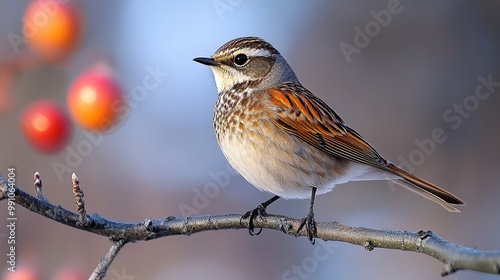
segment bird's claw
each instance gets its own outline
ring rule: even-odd
[[[254,222],[255,218],[259,217],[262,221],[263,216],[267,215],[265,208],[262,204],[260,204],[254,209],[249,211],[242,215],[240,219],[240,224],[242,224],[242,220],[249,218],[248,227],[248,231],[251,236],[258,235],[262,232],[262,228],[260,228],[256,233],[255,231],[255,227]]]
[[[308,239],[311,243],[313,245],[315,244],[315,240],[314,237],[317,237],[317,230],[316,223],[314,218],[314,214],[313,212],[309,212],[306,218],[302,219],[300,224],[296,232],[297,234],[305,227],[307,233],[307,237]]]

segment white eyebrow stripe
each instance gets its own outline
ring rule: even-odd
[[[227,56],[228,54],[235,53],[235,54],[239,53],[243,53],[250,57],[259,57],[257,56],[264,57],[270,57],[272,54],[266,49],[258,48],[260,49],[249,48],[245,48],[237,49],[233,48],[223,52],[220,56]]]
[[[260,49],[248,48],[244,48],[239,51],[241,52],[248,55],[248,56],[253,57],[259,56],[264,57],[270,57],[271,55],[271,53],[266,49],[258,48]]]

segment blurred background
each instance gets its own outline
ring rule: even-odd
[[[210,69],[192,61],[193,57],[210,56],[222,44],[236,37],[259,36],[271,42],[287,59],[303,84],[321,98],[389,160],[454,193],[468,203],[460,214],[447,212],[438,205],[387,182],[355,182],[337,186],[332,192],[317,198],[315,210],[317,221],[336,221],[348,225],[416,231],[428,229],[453,242],[486,250],[500,250],[499,158],[500,78],[500,3],[495,1],[267,1],[224,0],[196,1],[69,1],[43,0],[39,3],[9,0],[0,2],[0,174],[6,176],[8,167],[16,167],[17,186],[33,194],[33,173],[39,171],[42,177],[44,194],[52,203],[75,210],[70,174],[76,171],[84,191],[87,212],[122,221],[216,213],[243,213],[269,198],[270,194],[259,192],[229,167],[217,144],[213,131],[212,116],[217,93]],[[199,233],[191,236],[172,237],[126,245],[109,269],[107,279],[375,279],[439,279],[443,264],[425,255],[379,249],[369,252],[358,246],[319,241],[313,246],[304,238],[296,238],[268,230],[253,238],[246,230]],[[12,279],[86,279],[110,247],[106,238],[64,226],[17,207],[17,270],[30,272],[39,278],[7,278]],[[113,73],[128,103],[112,129],[92,134],[76,122],[66,102],[73,82],[97,65]],[[20,125],[26,107],[42,99],[54,100],[69,118],[68,139],[54,151],[40,152],[23,132]],[[66,9],[69,4],[78,23],[68,34],[79,35],[58,51],[47,54],[36,49],[34,30]],[[309,201],[283,201],[270,205],[269,212],[299,218],[306,217]],[[447,279],[497,279],[490,275],[460,270]],[[7,252],[6,226],[0,228],[0,251]],[[38,5],[38,11],[27,15],[28,5]],[[0,276],[11,277],[4,266]],[[6,254],[2,253],[0,267],[5,265]],[[6,211],[0,210],[1,215],[6,222]]]

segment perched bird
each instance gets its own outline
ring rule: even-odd
[[[405,171],[385,159],[355,131],[346,125],[342,119],[325,103],[302,85],[285,59],[271,44],[257,37],[245,37],[232,40],[223,45],[209,58],[195,58],[194,61],[210,66],[214,74],[218,95],[214,111],[214,129],[220,148],[232,167],[257,188],[276,195],[243,215],[242,219],[249,219],[248,227],[251,235],[261,233],[254,233],[254,218],[264,215],[267,207],[279,198],[292,199],[303,199],[310,198],[310,208],[306,218],[302,220],[297,233],[305,226],[309,241],[314,244],[314,238],[317,234],[313,208],[316,195],[330,192],[335,185],[350,181],[371,180],[392,180],[425,197],[439,204],[451,212],[460,212],[454,205],[464,205],[463,201],[451,193],[435,185]]]

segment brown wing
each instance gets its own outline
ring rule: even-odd
[[[296,136],[311,145],[333,156],[372,166],[401,177],[400,183],[423,196],[440,204],[448,210],[455,212],[459,210],[448,204],[464,205],[463,201],[449,192],[433,184],[415,176],[389,163],[379,155],[377,151],[352,129],[346,126],[341,118],[325,103],[299,84],[295,83],[288,83],[278,88],[269,90],[270,101],[274,104],[278,114],[277,118],[273,120],[274,124],[290,134]]]
[[[277,108],[279,115],[274,121],[276,125],[289,133],[298,137],[309,144],[333,156],[373,166],[390,172],[387,168],[386,162],[371,145],[366,142],[357,132],[346,126],[341,118],[321,100],[299,84],[286,84],[283,86],[269,91],[271,101]]]

